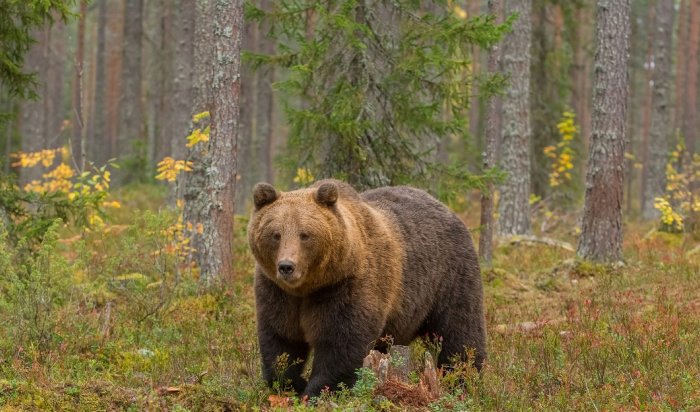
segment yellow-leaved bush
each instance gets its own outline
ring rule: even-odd
[[[191,256],[196,251],[190,244],[192,236],[202,235],[204,229],[202,223],[185,222],[183,216],[184,205],[182,200],[177,200],[178,218],[177,222],[162,231],[161,235],[167,240],[166,246],[156,253],[158,255],[163,254],[175,257],[181,265],[191,260]],[[158,162],[156,179],[171,182],[176,181],[181,172],[192,172],[194,163],[185,159],[175,159],[168,156]],[[210,113],[206,111],[193,115],[192,121],[195,126],[190,134],[186,138],[185,146],[191,150],[206,150],[206,145],[203,149],[199,143],[208,143],[211,129],[209,125],[204,126],[204,122],[210,118]],[[196,276],[196,268],[192,267],[193,272]]]
[[[70,150],[66,147],[53,149],[45,149],[34,152],[18,152],[11,155],[15,160],[11,166],[27,169],[38,167],[42,167],[48,170],[42,174],[40,178],[32,180],[24,185],[22,189],[25,193],[41,196],[50,196],[54,202],[64,202],[82,213],[76,213],[76,224],[89,228],[104,226],[104,208],[120,208],[120,202],[109,198],[109,192],[111,173],[108,168],[111,164],[100,167],[90,166],[90,170],[86,170],[81,172],[71,165]]]
[[[158,163],[157,168],[158,174],[154,177],[158,180],[173,182],[177,179],[178,175],[182,172],[192,171],[193,163],[187,160],[177,159],[167,156]],[[186,137],[187,142],[186,147],[191,149],[201,142],[209,142],[210,128],[211,127],[207,126],[203,128],[199,127],[195,127],[190,135]],[[194,115],[192,119],[193,125],[198,125],[205,120],[209,119],[210,113],[206,111]]]
[[[315,178],[309,170],[305,168],[298,168],[295,176],[292,180],[296,183],[303,186],[307,186],[314,182]]]
[[[666,193],[661,197],[655,198],[654,206],[660,213],[661,230],[676,232],[697,230],[700,223],[700,179],[700,154],[690,155],[685,149],[685,144],[681,141],[670,154],[669,161],[666,167]]]
[[[575,114],[570,111],[564,111],[561,121],[557,125],[561,140],[555,145],[548,146],[543,149],[544,154],[551,159],[551,163],[549,177],[549,183],[552,189],[572,180],[571,170],[574,168],[573,162],[575,153],[572,147],[572,143],[578,132],[578,128],[575,122]]]

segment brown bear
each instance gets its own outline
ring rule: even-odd
[[[264,378],[270,385],[277,377],[279,355],[287,354],[288,363],[282,378],[302,395],[317,396],[326,387],[334,391],[341,382],[350,387],[355,383],[355,370],[361,367],[365,356],[384,336],[390,336],[395,344],[407,345],[417,336],[441,336],[442,342],[438,365],[447,365],[455,355],[465,359],[468,350],[473,349],[475,366],[480,369],[486,355],[486,337],[481,278],[478,261],[469,232],[461,220],[445,206],[424,191],[409,187],[385,187],[358,193],[350,186],[337,180],[321,180],[309,188],[282,193],[263,182],[254,187],[254,208],[248,229],[249,244],[256,260],[255,287],[258,332]],[[308,384],[301,376],[310,349],[314,349],[313,363]]]

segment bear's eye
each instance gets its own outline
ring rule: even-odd
[[[278,232],[274,232],[272,238],[276,241],[280,241],[281,239],[281,234]]]
[[[308,233],[302,232],[300,235],[300,239],[303,241],[309,240],[310,236]]]

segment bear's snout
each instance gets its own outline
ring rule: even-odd
[[[289,280],[293,274],[295,270],[295,264],[292,262],[288,260],[283,260],[278,263],[277,269],[279,274],[286,280]]]

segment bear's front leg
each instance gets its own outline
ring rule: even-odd
[[[364,338],[357,338],[343,337],[344,341],[331,342],[326,340],[314,343],[314,357],[312,371],[309,381],[303,394],[310,398],[318,396],[326,387],[332,390],[337,390],[342,382],[348,388],[352,387],[356,380],[356,370],[362,367],[363,361],[374,338],[365,336]]]
[[[259,339],[262,362],[262,366],[263,378],[271,388],[275,382],[279,382],[282,390],[289,382],[298,394],[302,393],[306,386],[306,382],[301,376],[309,350],[309,346],[306,342],[298,341],[293,341],[280,336],[269,330],[259,330]]]
[[[258,336],[261,355],[263,377],[268,385],[272,386],[276,381],[286,386],[289,381],[297,393],[301,394],[306,386],[306,382],[301,376],[309,351],[309,345],[305,342],[299,324],[299,299],[287,295],[263,274],[258,267],[255,280]],[[280,364],[281,356],[286,355],[286,363]]]

